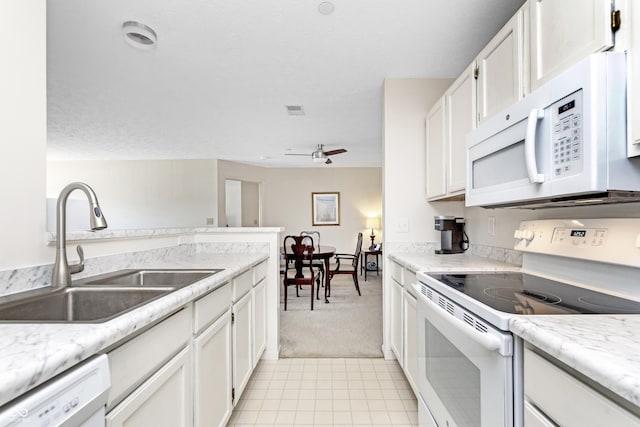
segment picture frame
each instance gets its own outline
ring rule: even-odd
[[[340,225],[340,192],[312,192],[312,226],[335,226]]]

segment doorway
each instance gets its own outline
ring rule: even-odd
[[[225,179],[225,205],[226,227],[260,227],[260,183],[229,179]]]

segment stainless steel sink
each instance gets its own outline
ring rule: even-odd
[[[97,323],[107,321],[154,300],[221,271],[221,269],[198,270],[192,269],[129,269],[104,274],[75,281],[71,285],[59,290],[42,289],[0,298],[0,322],[20,322]]]
[[[182,287],[192,284],[207,277],[222,271],[221,269],[148,269],[135,269],[131,270],[122,270],[73,282],[73,286],[114,285],[132,287],[165,286]]]
[[[169,287],[153,287],[135,289],[118,287],[101,288],[77,287],[68,287],[63,289],[22,299],[0,306],[0,321],[11,322],[82,322],[87,323],[104,322],[171,292],[176,289]]]

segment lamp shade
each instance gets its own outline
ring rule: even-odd
[[[367,218],[366,224],[366,228],[369,229],[379,229],[380,227],[380,222],[378,217],[373,217],[371,218]]]

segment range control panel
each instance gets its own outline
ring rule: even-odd
[[[602,218],[598,219],[571,219],[523,221],[514,233],[515,249],[525,252],[537,253],[584,259],[631,266],[636,267],[640,266],[640,218]]]

